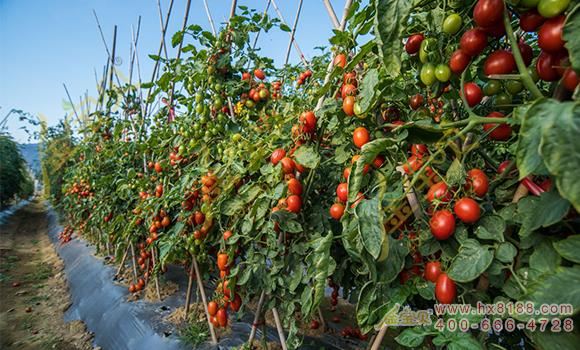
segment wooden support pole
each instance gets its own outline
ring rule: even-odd
[[[330,0],[322,0],[335,29],[337,29],[340,27],[340,23],[333,8],[331,2],[330,4]]]
[[[192,262],[194,267],[196,278],[197,284],[199,288],[202,299],[202,303],[203,303],[207,321],[208,323],[213,344],[217,344],[217,337],[214,330],[213,325],[210,320],[210,316],[208,311],[207,300],[204,288],[203,283],[197,262],[196,258],[193,254],[192,258]]]
[[[63,86],[64,88],[72,108],[80,127],[82,128],[82,124],[78,113],[77,113],[76,109],[69,92],[65,83],[63,83]]]
[[[187,0],[185,13],[184,15],[182,27],[181,32],[185,32],[187,25],[191,4],[191,0]],[[173,106],[175,87],[175,82],[172,82],[172,85],[170,93],[169,104],[168,108],[174,108]],[[182,39],[179,44],[176,59],[177,63],[180,59],[181,53],[182,52],[183,42],[186,36],[182,36]]]
[[[213,19],[212,18],[207,1],[208,0],[203,0],[206,13],[206,14],[208,18],[213,35],[216,36],[217,34]]]
[[[304,65],[308,65],[308,63],[305,57],[296,40],[292,40],[292,42],[302,61]],[[286,23],[281,12],[278,7],[275,0],[271,0],[273,6],[280,20],[283,24],[287,24]],[[292,35],[290,32],[289,34],[292,39]]]
[[[377,350],[379,349],[385,335],[388,327],[385,325],[383,326],[382,326],[377,335],[372,345],[371,350]]]
[[[230,12],[230,16],[228,22],[232,20],[230,19],[235,15],[237,3],[237,0],[232,0],[232,2]]]
[[[110,61],[109,82],[109,89],[112,89],[113,85],[113,79],[115,68],[114,70],[115,60],[116,47],[117,33],[117,25],[115,25],[114,28],[113,41],[112,52],[110,57]]]
[[[129,246],[126,247],[126,248],[120,264],[116,273],[115,276],[116,277],[119,275],[122,270],[124,266],[124,264],[128,255],[129,250]]]
[[[159,282],[159,278],[156,273],[154,278],[155,282],[156,292],[158,300],[161,300],[160,289]],[[156,265],[156,261],[157,261],[156,257],[156,253],[154,248],[151,248],[151,252],[153,264],[154,268]]]
[[[287,348],[285,336],[281,321],[278,312],[277,308],[273,307],[272,311],[275,321],[276,326],[281,344],[281,346],[283,350],[287,350]]]
[[[133,269],[134,277],[134,281],[136,281],[138,277],[137,273],[135,251],[132,241],[130,244],[130,248],[132,256]]]
[[[260,295],[255,315],[250,334],[248,341],[251,347],[251,345],[255,337],[258,322],[259,322],[262,309],[265,299],[265,291],[262,291]]]
[[[291,31],[290,40],[288,44],[288,46],[286,54],[284,66],[288,63],[292,47],[293,41],[294,43],[295,34],[297,27],[298,22],[302,7],[303,1],[304,0],[300,0],[299,3],[294,23]]]
[[[189,271],[188,281],[188,285],[186,294],[185,315],[185,316],[186,321],[189,313],[191,297],[194,273],[194,269],[193,258],[191,264]]]

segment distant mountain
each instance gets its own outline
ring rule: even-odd
[[[39,153],[38,144],[19,144],[20,150],[24,159],[35,175],[40,179],[41,169],[40,158]]]

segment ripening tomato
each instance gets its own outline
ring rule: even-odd
[[[200,211],[196,211],[194,214],[194,221],[196,225],[200,225],[204,223],[205,219],[205,215],[204,213]]]
[[[449,66],[452,72],[456,74],[461,74],[466,68],[469,65],[471,58],[468,54],[459,49],[452,53],[452,54],[449,61]]]
[[[472,107],[480,103],[483,97],[483,93],[481,89],[477,84],[473,82],[469,82],[464,85],[465,98],[469,106]]]
[[[351,116],[354,115],[354,110],[355,98],[352,96],[347,96],[343,99],[343,103],[342,108],[344,112],[347,116]]]
[[[475,168],[468,171],[467,176],[466,189],[473,189],[474,193],[479,197],[483,197],[487,193],[489,186],[489,181],[487,175],[480,169]]]
[[[510,167],[512,163],[513,162],[509,160],[505,160],[498,166],[497,173],[500,174],[501,174],[509,168],[507,167]]]
[[[307,111],[305,112],[304,112],[300,115],[299,120],[303,126],[305,132],[310,133],[315,132],[316,128],[317,119],[313,111]]]
[[[285,157],[281,159],[280,162],[282,165],[282,169],[284,173],[285,174],[290,174],[294,172],[295,168],[295,163],[292,159],[288,157]]]
[[[158,162],[157,161],[154,165],[154,168],[155,172],[160,173],[164,170],[163,169],[160,163]]]
[[[287,181],[288,188],[288,192],[294,195],[296,195],[300,196],[302,193],[303,188],[299,180],[293,178]]]
[[[344,68],[346,65],[346,55],[342,53],[336,56],[334,60],[334,66],[338,66],[342,68]]]
[[[524,42],[524,41],[520,40],[518,43],[518,47],[522,56],[522,58],[526,67],[530,65],[533,59],[533,50],[531,46]]]
[[[340,220],[344,213],[345,208],[343,204],[339,203],[334,203],[330,208],[330,215],[333,219],[338,220]]]
[[[243,72],[242,75],[242,80],[246,81],[250,81],[251,80],[251,76],[250,73],[246,72]],[[201,101],[201,97],[200,99],[196,102],[200,102]],[[197,101],[197,97],[196,95],[196,99]]]
[[[528,32],[534,32],[545,22],[545,18],[538,13],[536,9],[532,9],[528,11],[521,14],[519,21],[520,27],[523,31]]]
[[[485,95],[487,96],[491,96],[496,94],[500,91],[501,87],[501,83],[497,80],[490,80],[484,85],[483,90]]]
[[[341,95],[342,99],[344,99],[348,96],[352,96],[356,95],[357,91],[357,87],[353,84],[343,84],[341,88]]]
[[[423,105],[424,101],[424,99],[423,95],[419,94],[416,94],[410,98],[410,104],[409,102],[410,107],[414,110],[416,110]]]
[[[542,51],[538,57],[536,64],[536,70],[538,74],[539,78],[545,81],[555,81],[559,79],[559,75],[556,69],[554,67],[559,63],[560,59],[558,54],[551,54],[547,52]]]
[[[446,203],[450,201],[452,197],[452,193],[449,190],[447,184],[444,182],[440,182],[432,185],[429,189],[427,193],[426,198],[429,203],[433,202],[436,199],[444,203]]]
[[[435,290],[435,296],[439,303],[444,304],[449,304],[455,299],[457,291],[455,283],[447,274],[442,272],[438,277],[436,281]]]
[[[543,50],[550,53],[554,52],[558,52],[564,48],[563,31],[564,24],[566,17],[563,15],[557,17],[549,19],[541,26],[538,32],[538,46]]]
[[[483,27],[489,27],[497,23],[502,20],[503,13],[504,9],[504,4],[503,0],[479,0],[475,6],[473,12],[473,17],[474,21],[478,26]]]
[[[385,157],[381,155],[377,155],[373,161],[373,166],[378,169],[382,167],[385,161]]]
[[[347,202],[348,198],[348,184],[346,183],[340,183],[337,187],[336,192],[337,196],[340,201],[344,203]]]
[[[462,23],[462,19],[461,16],[456,13],[453,13],[448,16],[445,19],[443,23],[442,28],[443,32],[448,33],[446,34],[452,35],[457,33],[461,27]]]
[[[418,170],[422,167],[423,163],[422,159],[419,157],[413,155],[412,157],[411,155],[403,165],[403,169],[406,174],[411,174]]]
[[[346,167],[343,171],[343,178],[344,176],[345,180],[349,180],[348,179],[350,175],[351,169],[351,167]]]
[[[487,58],[484,63],[484,74],[489,76],[495,74],[508,74],[512,72],[516,67],[515,59],[510,51],[504,50],[498,50],[491,53]]]
[[[210,316],[214,316],[217,314],[218,308],[218,304],[214,301],[210,301],[208,304],[208,312]]]
[[[362,146],[370,141],[370,137],[369,133],[367,129],[363,127],[359,127],[354,130],[353,135],[353,141],[356,147],[361,148],[362,148]]]
[[[405,49],[407,53],[411,55],[415,54],[419,51],[421,44],[425,37],[421,34],[415,34],[410,36],[405,44]]]
[[[292,195],[286,198],[287,207],[287,210],[291,212],[296,213],[300,212],[300,211],[302,204],[301,197],[297,195]]]
[[[345,85],[350,84],[354,85],[356,89],[357,84],[356,75],[357,77],[356,71],[350,71],[352,72],[348,72],[343,75],[343,82]]]
[[[254,75],[257,79],[262,80],[266,79],[265,78],[265,73],[259,68],[258,68],[254,70]]]
[[[570,0],[540,0],[537,7],[538,11],[543,17],[547,18],[551,18],[557,16],[566,10],[570,3]]]
[[[424,144],[412,144],[411,147],[411,153],[412,155],[418,157],[416,158],[421,158],[427,154],[429,153],[427,146]]]
[[[226,230],[223,234],[223,238],[225,242],[226,241],[233,235],[233,232],[230,230]]]
[[[439,211],[434,212],[429,222],[431,232],[434,237],[438,240],[445,240],[449,238],[454,233],[455,229],[455,219],[452,213],[448,209],[438,210]]]
[[[220,308],[217,312],[216,316],[218,323],[220,327],[226,327],[227,325],[228,319],[227,312],[224,308]]]
[[[424,277],[425,279],[434,283],[438,280],[437,279],[441,273],[441,263],[438,261],[430,261],[425,264]]]
[[[577,73],[570,67],[565,70],[565,71],[562,78],[562,83],[563,85],[568,91],[573,92],[576,88],[579,82],[579,78]]]
[[[472,28],[463,34],[460,40],[460,49],[465,53],[473,57],[481,54],[487,45],[487,35],[482,29],[478,28]]]
[[[474,223],[478,221],[481,215],[481,210],[477,202],[471,198],[465,197],[457,201],[454,207],[454,211],[456,215],[461,221],[465,223],[470,224]]]
[[[230,303],[230,307],[234,312],[238,312],[241,306],[242,302],[241,297],[236,293],[234,297],[231,301]]]
[[[284,149],[280,148],[275,150],[274,150],[270,158],[271,162],[273,165],[277,165],[280,160],[285,157],[286,153]]]
[[[217,257],[217,261],[218,269],[221,271],[225,271],[228,267],[228,260],[229,258],[227,253],[221,252],[223,253],[219,253]]]
[[[509,124],[500,124],[491,123],[482,125],[485,132],[489,132],[489,138],[493,140],[502,141],[508,140],[511,136],[512,130]],[[485,117],[490,118],[502,118],[504,117],[503,113],[499,112],[491,112]]]

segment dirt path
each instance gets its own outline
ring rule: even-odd
[[[63,315],[70,303],[67,284],[64,275],[62,262],[58,257],[47,235],[47,209],[38,201],[34,201],[19,210],[9,219],[7,224],[0,227],[0,349],[36,349],[85,350],[93,349],[91,341],[92,337],[87,331],[83,321],[63,322]]]

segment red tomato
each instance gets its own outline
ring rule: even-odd
[[[318,329],[320,325],[318,321],[313,319],[310,324],[310,329],[314,329],[312,330]]]
[[[536,9],[530,9],[529,11],[525,12],[520,15],[520,27],[523,31],[528,32],[534,32],[545,22],[545,18],[538,13]]]
[[[341,202],[345,203],[348,199],[348,184],[346,183],[341,183],[337,186],[336,193],[338,198]]]
[[[449,278],[447,274],[442,272],[439,276],[436,281],[435,290],[435,296],[439,303],[444,304],[450,304],[455,298],[457,292],[455,282]]]
[[[265,75],[263,71],[259,68],[258,68],[254,70],[254,75],[257,79],[262,80],[266,79],[265,78]]]
[[[489,133],[488,137],[493,140],[504,141],[509,139],[511,135],[512,131],[510,124],[497,124],[491,123],[489,124],[484,124],[482,129],[486,132],[490,132]],[[491,112],[485,117],[490,118],[502,118],[505,116],[500,112]]]
[[[330,215],[333,219],[338,220],[340,220],[344,213],[345,208],[343,204],[337,203],[336,203],[332,205],[330,209]]]
[[[503,13],[504,9],[504,5],[503,0],[479,0],[475,6],[473,12],[473,17],[474,21],[478,26],[485,27],[489,27],[497,23],[502,20]]]
[[[316,127],[317,119],[313,111],[306,111],[301,114],[299,118],[300,123],[303,125],[303,130],[307,133],[311,133],[315,131]]]
[[[274,150],[270,158],[271,162],[273,165],[277,165],[280,160],[285,157],[286,153],[284,149],[280,148],[275,150]]]
[[[436,199],[444,203],[446,203],[450,201],[452,197],[452,194],[445,182],[440,182],[434,184],[430,187],[426,196],[427,201],[431,203]]]
[[[246,81],[250,81],[251,80],[251,76],[250,73],[246,72],[243,72],[242,75],[242,80]]]
[[[298,213],[300,211],[302,204],[301,197],[297,195],[292,195],[286,198],[287,207],[287,210],[294,213]]]
[[[363,193],[362,192],[358,192],[355,198],[355,199],[351,205],[351,208],[355,208],[365,197]]]
[[[230,303],[230,305],[231,309],[235,312],[239,311],[240,308],[242,303],[241,297],[237,294],[236,293],[233,299]]]
[[[218,323],[220,327],[226,327],[227,325],[228,319],[227,312],[224,308],[220,308],[217,312],[216,316],[217,320]]]
[[[229,258],[227,253],[219,253],[217,257],[217,261],[218,269],[221,271],[225,271],[228,267],[228,260]]]
[[[469,224],[474,223],[478,221],[481,215],[481,210],[477,202],[471,198],[465,197],[457,201],[454,207],[454,211],[458,218],[465,223]]]
[[[342,68],[344,68],[346,65],[346,55],[341,53],[336,56],[334,60],[334,66],[338,66]]]
[[[303,188],[299,180],[293,178],[287,181],[288,188],[288,192],[291,194],[300,196],[302,193]]]
[[[285,175],[286,174],[290,174],[294,172],[295,168],[295,163],[292,159],[288,157],[285,157],[281,159],[282,169]]]
[[[484,66],[484,71],[485,75],[500,74],[508,74],[512,72],[516,67],[515,59],[510,51],[504,50],[498,50],[493,52],[489,55],[485,61]]]
[[[352,96],[347,96],[343,99],[343,103],[342,108],[344,112],[347,116],[353,116],[354,114],[354,110],[355,98]]]
[[[564,24],[566,16],[561,15],[560,16],[548,19],[540,28],[538,32],[538,46],[543,50],[547,52],[557,52],[564,48],[563,31]]]
[[[233,234],[233,232],[229,230],[228,230],[223,233],[223,238],[226,242]]]
[[[416,158],[421,158],[425,155],[428,154],[428,149],[426,145],[424,144],[412,144],[411,147],[411,153],[412,155],[418,157]]]
[[[468,103],[469,106],[472,107],[480,103],[483,98],[483,93],[481,89],[476,83],[470,82],[464,85],[465,98]]]
[[[521,40],[518,43],[518,47],[522,56],[525,65],[528,66],[530,65],[533,59],[533,50],[531,46]]]
[[[218,308],[218,304],[214,301],[210,301],[208,304],[208,312],[210,316],[214,316],[217,314]]]
[[[505,35],[505,27],[503,23],[503,21],[499,21],[488,27],[482,27],[481,29],[489,36],[495,37],[496,38],[500,38]]]
[[[405,44],[405,49],[407,53],[411,55],[415,54],[419,51],[421,44],[425,37],[421,34],[415,34],[410,36]]]
[[[434,237],[438,240],[446,240],[453,235],[455,228],[455,219],[450,211],[446,209],[439,210],[434,212],[429,222],[431,232]]]
[[[564,87],[568,90],[572,92],[575,90],[579,82],[579,78],[577,73],[571,68],[567,68],[564,73],[563,75],[562,82]]]
[[[160,163],[158,162],[157,161],[154,165],[154,169],[157,173],[161,173],[163,169]]]
[[[363,127],[359,127],[354,130],[353,135],[353,141],[356,147],[361,148],[362,148],[362,146],[370,141],[370,137],[369,133],[367,129]]]
[[[381,168],[385,161],[385,157],[381,155],[377,155],[377,156],[373,161],[373,166],[378,169],[379,168]]]
[[[474,193],[479,197],[483,197],[487,193],[489,186],[489,181],[487,176],[481,169],[472,169],[468,171],[467,176],[468,176],[466,186],[464,186],[468,189],[473,189]]]
[[[409,103],[410,107],[414,110],[416,110],[423,105],[424,101],[424,99],[423,95],[419,94],[415,94],[417,95],[412,96]]]
[[[479,28],[472,28],[463,34],[460,40],[460,49],[465,53],[473,57],[481,54],[487,45],[487,36],[485,32]]]
[[[348,179],[350,175],[351,169],[350,167],[346,167],[343,171],[343,176],[345,180],[349,180]]]
[[[341,95],[342,99],[344,99],[348,96],[352,96],[356,95],[357,89],[357,88],[355,85],[351,84],[343,84],[341,88]]]
[[[504,160],[498,167],[497,172],[498,174],[502,174],[511,164],[511,161],[509,160]]]
[[[410,156],[405,164],[403,164],[403,169],[406,174],[411,174],[418,170],[422,167],[423,163],[421,159],[421,158],[414,156]]]
[[[471,57],[460,49],[453,52],[453,53],[450,58],[449,65],[450,68],[453,73],[457,74],[461,74],[466,68],[469,64],[471,59]]]
[[[357,72],[353,71],[351,72],[345,73],[343,76],[343,82],[345,85],[350,84],[354,85],[355,87],[357,86],[356,73]]]
[[[438,280],[437,279],[441,273],[441,263],[438,261],[430,261],[426,263],[424,273],[424,277],[425,279],[434,283]]]

